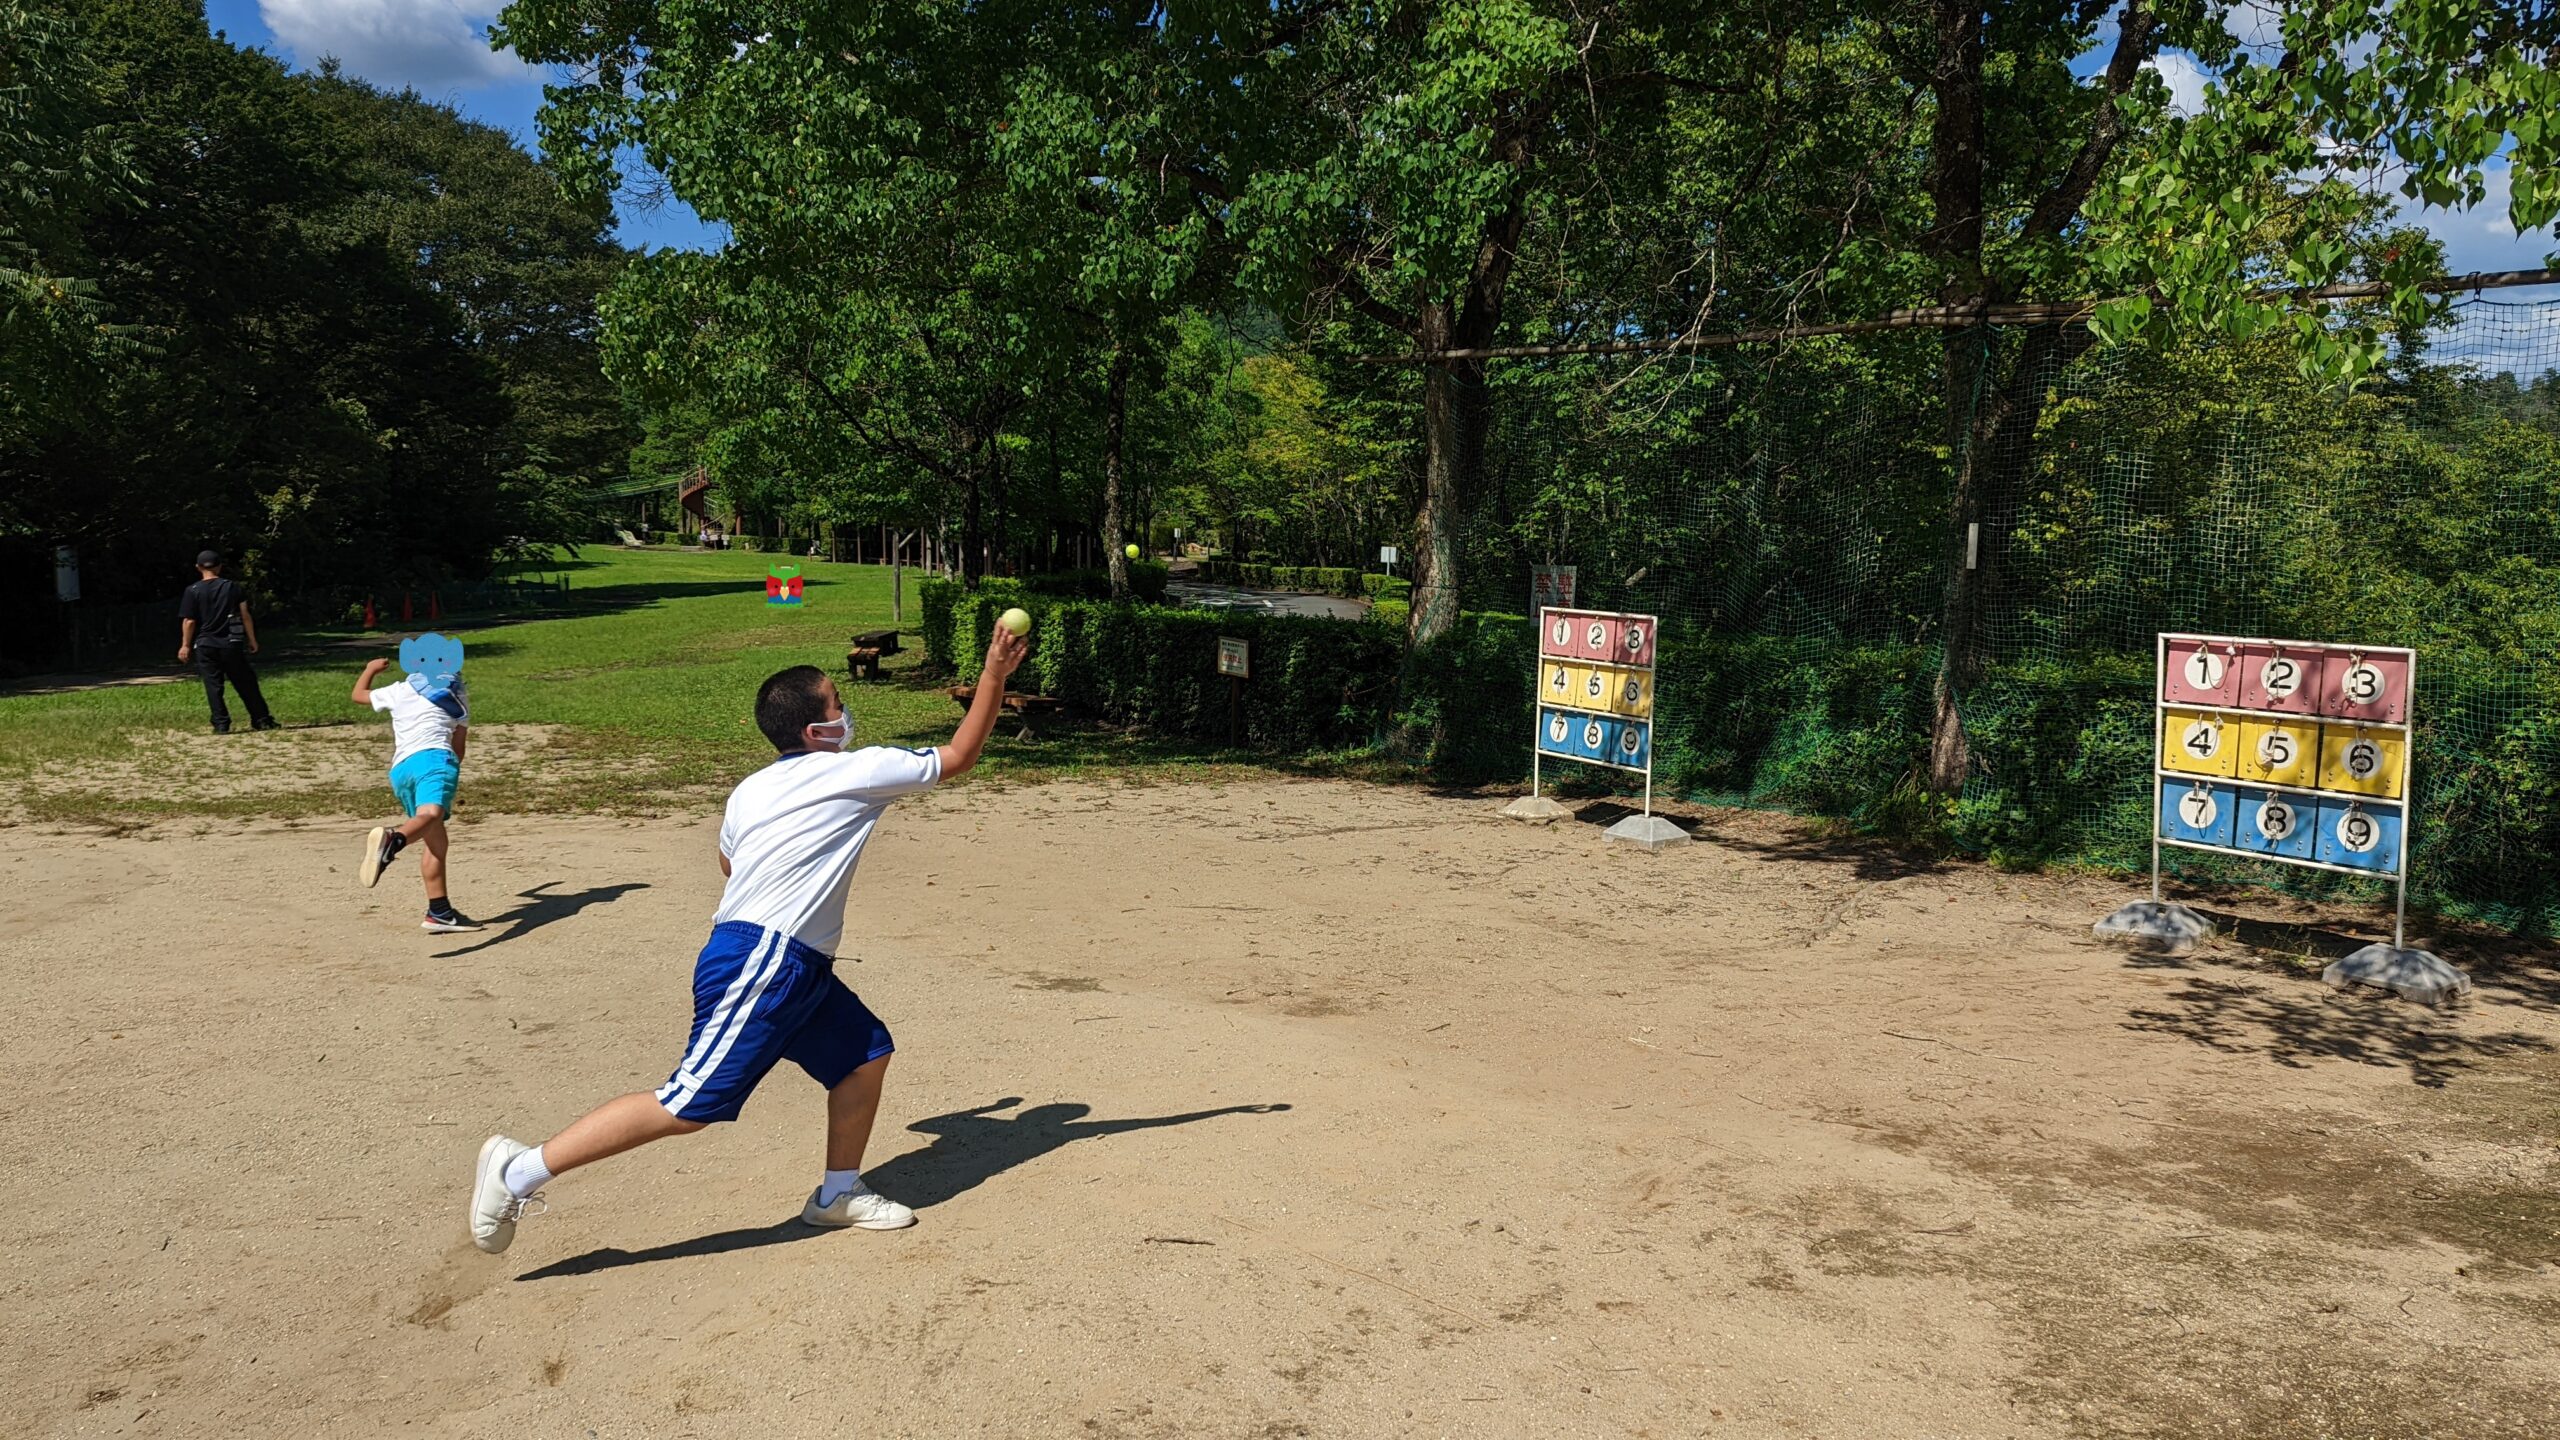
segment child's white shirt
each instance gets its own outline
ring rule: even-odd
[[[776,930],[831,956],[842,939],[844,909],[859,855],[882,813],[893,800],[931,788],[941,777],[938,751],[869,746],[852,752],[805,752],[783,757],[739,783],[727,801],[719,844],[731,870],[713,923],[745,922]]]
[[[467,699],[463,701],[463,714],[456,717],[425,697],[404,680],[370,689],[372,709],[390,712],[395,741],[394,766],[420,752],[437,749],[452,751],[452,731],[468,723]]]

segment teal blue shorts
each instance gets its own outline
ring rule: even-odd
[[[434,805],[450,815],[458,789],[459,761],[449,749],[432,749],[413,754],[391,768],[387,776],[405,815],[414,816],[423,806]]]

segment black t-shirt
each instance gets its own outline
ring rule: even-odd
[[[194,643],[198,645],[237,645],[244,641],[244,631],[238,617],[243,596],[239,586],[228,578],[217,577],[194,582],[183,594],[179,612],[181,620],[192,619],[197,625]]]

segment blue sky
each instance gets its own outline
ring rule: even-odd
[[[505,129],[530,149],[535,143],[534,117],[541,103],[542,71],[487,49],[484,27],[499,5],[472,0],[206,0],[211,27],[242,47],[265,50],[301,70],[313,67],[323,56],[337,55],[347,72],[388,88],[412,87],[476,120]],[[617,198],[619,234],[625,243],[650,248],[716,249],[723,235],[673,197],[652,205],[626,196]]]

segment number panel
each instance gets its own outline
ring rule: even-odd
[[[2238,848],[2289,859],[2306,860],[2314,858],[2317,802],[2311,797],[2271,791],[2249,791],[2241,790],[2239,812],[2235,822],[2235,842]]]
[[[2409,658],[2406,652],[2358,652],[2334,646],[2327,653],[2317,694],[2320,714],[2337,718],[2400,723],[2407,713]]]
[[[2319,647],[2271,644],[2244,646],[2237,664],[2239,685],[2237,704],[2244,708],[2305,715],[2316,714],[2325,652]]]
[[[2314,831],[2314,858],[2322,863],[2388,874],[2397,873],[2403,817],[2401,807],[2388,803],[2358,801],[2348,797],[2320,797]]]
[[[2321,727],[2314,722],[2294,723],[2252,720],[2240,723],[2237,746],[2237,779],[2309,788],[2317,784]]]
[[[2162,712],[2159,751],[2162,768],[2193,774],[2231,778],[2235,775],[2244,727],[2214,712],[2171,708]]]
[[[2228,707],[2237,703],[2240,673],[2240,648],[2234,641],[2174,639],[2168,641],[2161,681],[2161,698],[2170,703]]]
[[[2400,731],[2331,724],[2321,727],[2319,789],[2395,799],[2401,796],[2401,772],[2406,740]]]
[[[2235,791],[2229,784],[2163,778],[2159,785],[2157,819],[2161,838],[2226,847],[2232,846],[2236,805]]]

